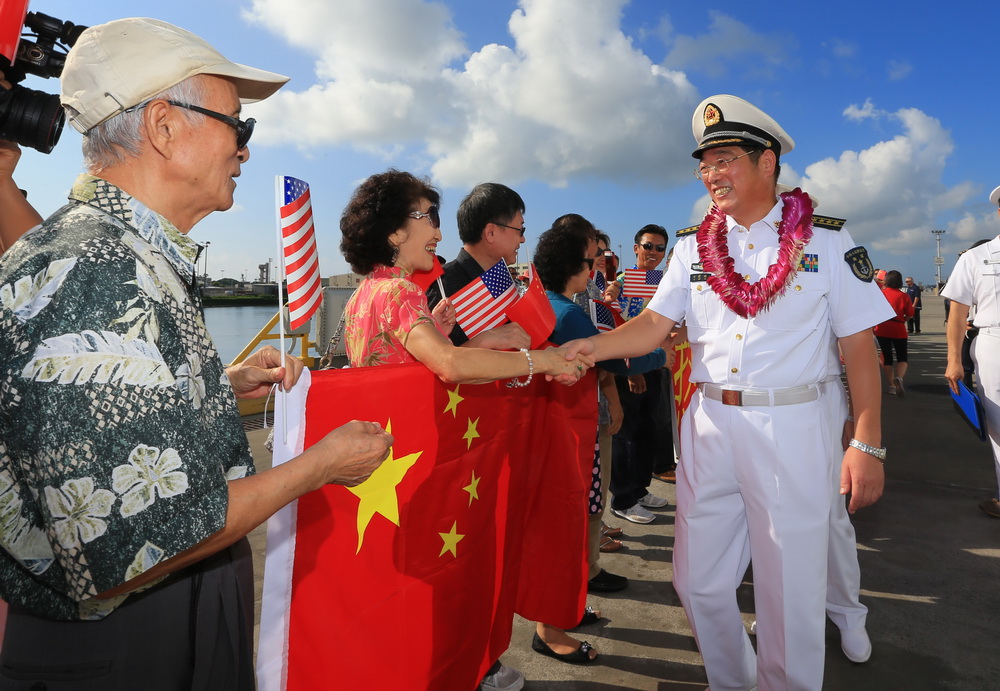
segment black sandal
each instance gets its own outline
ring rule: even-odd
[[[532,649],[539,653],[570,664],[588,664],[594,662],[596,658],[590,658],[589,653],[593,648],[587,641],[583,641],[578,649],[571,653],[565,654],[557,653],[553,650],[540,638],[536,632],[533,637],[532,644]]]
[[[588,605],[586,606],[585,611],[577,627],[585,626],[594,624],[600,621],[600,615],[595,611],[593,607]]]

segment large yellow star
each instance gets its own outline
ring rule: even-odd
[[[360,499],[357,516],[358,545],[356,553],[359,553],[362,546],[365,532],[371,520],[376,513],[380,514],[398,527],[399,523],[398,497],[396,493],[396,488],[410,468],[416,463],[422,452],[415,453],[396,459],[391,446],[388,458],[380,465],[366,481],[354,487],[346,488]],[[391,434],[391,419],[386,426],[386,431]]]
[[[477,430],[477,426],[480,419],[479,417],[474,421],[470,418],[468,421],[468,427],[466,433],[462,436],[467,442],[467,449],[471,448],[472,440],[480,437],[480,436]]]
[[[465,400],[458,392],[460,385],[456,385],[454,391],[450,390],[447,391],[449,398],[448,404],[442,413],[452,412],[453,417],[457,417],[457,410],[458,404]]]
[[[439,533],[439,534],[443,541],[443,546],[439,555],[442,556],[447,552],[451,552],[453,556],[457,557],[457,545],[465,536],[465,535],[457,533],[457,520],[448,533]]]
[[[470,494],[469,502],[470,507],[473,499],[479,499],[478,492],[478,485],[482,477],[477,477],[473,471],[470,484],[462,489]]]

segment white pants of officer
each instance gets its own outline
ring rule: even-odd
[[[840,502],[839,475],[843,454],[840,440],[847,408],[839,381],[824,384],[818,400],[801,404],[767,407],[737,407],[706,399],[697,391],[681,426],[682,461],[678,473],[674,583],[701,651],[712,691],[744,690],[759,686],[760,691],[783,689],[819,691],[822,687],[825,652],[825,609],[832,604],[831,616],[841,629],[864,626],[864,612],[856,607],[859,576],[853,530]],[[754,653],[737,604],[736,591],[753,557],[758,656]],[[828,579],[828,560],[836,575]]]
[[[984,410],[995,463],[998,484],[1000,488],[1000,328],[993,327],[980,329],[971,346],[971,354],[974,361],[977,387]]]

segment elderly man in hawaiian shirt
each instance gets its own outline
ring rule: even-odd
[[[269,97],[287,78],[230,62],[194,34],[153,19],[125,19],[87,29],[68,56],[62,78],[62,101],[72,125],[84,134],[85,173],[73,187],[68,204],[23,237],[0,260],[0,480],[0,596],[12,605],[0,663],[0,689],[31,688],[116,689],[252,689],[253,576],[246,534],[287,502],[327,483],[358,484],[386,457],[391,438],[374,423],[352,422],[290,462],[256,475],[234,398],[264,396],[275,382],[290,388],[302,365],[268,347],[237,367],[224,368],[204,324],[194,282],[198,247],[186,234],[203,216],[229,208],[254,122],[239,120],[240,104]]]

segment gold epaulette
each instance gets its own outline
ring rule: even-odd
[[[815,215],[812,215],[812,223],[814,227],[820,227],[837,231],[841,230],[846,221],[845,219]]]
[[[692,234],[696,233],[700,226],[700,224],[681,229],[675,232],[675,236],[678,238],[686,236]]]

